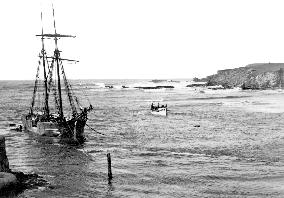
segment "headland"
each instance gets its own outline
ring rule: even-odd
[[[195,82],[207,82],[207,86],[212,86],[221,85],[225,88],[230,88],[239,87],[243,89],[263,89],[280,88],[284,88],[284,63],[256,63],[254,64],[250,64],[244,67],[240,67],[238,68],[221,70],[217,71],[217,74],[211,75],[201,79],[195,78],[194,79]]]

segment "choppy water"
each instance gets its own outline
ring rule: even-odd
[[[9,130],[8,123],[20,123],[20,117],[22,113],[26,112],[30,103],[33,86],[33,81],[0,81],[0,134],[6,136],[7,153],[11,169],[26,172],[33,172],[41,175],[50,183],[49,187],[30,190],[26,190],[20,197],[284,197],[284,91],[278,90],[256,91],[224,90],[207,90],[187,88],[181,83],[175,83],[175,89],[147,90],[132,89],[137,84],[148,84],[148,82],[129,80],[124,81],[118,80],[109,81],[105,80],[86,80],[84,81],[73,81],[73,87],[76,93],[82,97],[87,96],[95,108],[94,112],[90,114],[88,124],[106,136],[99,135],[86,128],[88,140],[82,147],[77,148],[56,144],[52,144],[52,140],[47,138],[39,138],[30,134]],[[150,114],[149,108],[152,101],[157,101],[161,104],[167,103],[170,111],[167,117],[154,116]],[[107,151],[111,153],[113,166],[113,179],[110,185],[107,180],[107,164],[106,155]],[[105,89],[102,83],[114,85],[114,89]],[[120,85],[128,85],[130,89],[121,89]],[[87,105],[87,100],[81,101]]]

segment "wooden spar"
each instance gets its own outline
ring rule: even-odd
[[[54,27],[55,35],[54,33],[55,36],[54,37],[56,49],[58,50],[57,41],[58,40],[56,34],[57,36],[56,28],[55,17],[53,4],[52,3],[53,15],[54,23]]]
[[[113,177],[112,177],[111,162],[111,158],[110,153],[107,153],[107,157],[108,167],[108,179],[109,183],[110,183]]]
[[[47,79],[46,71],[45,60],[45,56],[44,41],[44,37],[41,38],[42,42],[42,52],[41,50],[43,61],[44,77],[45,93],[45,113],[47,117],[49,117],[49,113],[48,98],[48,94]],[[41,13],[41,22],[42,20],[42,11]],[[42,27],[42,36],[43,34],[43,25]]]
[[[70,37],[75,38],[76,36],[69,35],[65,35],[54,33],[56,34],[40,34],[35,36],[46,37],[52,37],[52,38],[56,37],[60,38],[61,37]]]
[[[57,50],[54,51],[55,55],[57,67],[58,86],[59,102],[59,106],[60,110],[59,108],[60,117],[62,118],[64,117],[63,112],[62,98],[61,91],[60,75],[59,68],[60,70],[59,65],[59,58],[58,60],[59,55],[59,51]]]
[[[78,60],[68,59],[58,57],[58,60],[70,61],[77,62],[75,63],[80,62]],[[45,57],[45,58],[52,59],[54,59],[54,57],[46,56]],[[41,58],[44,57],[40,55],[39,57]]]
[[[59,63],[60,51],[59,53],[57,42],[57,38],[56,36],[54,37],[55,43],[55,49],[54,53],[56,61],[57,67],[58,86],[59,100],[59,109],[60,117],[62,120],[64,116],[63,113],[63,107],[62,102],[61,87],[60,78],[60,74],[59,69],[60,71]],[[54,12],[53,3],[52,5],[53,11],[54,27],[55,35],[57,35],[56,28]]]

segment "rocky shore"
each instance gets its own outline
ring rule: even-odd
[[[16,172],[12,171],[9,167],[9,162],[6,153],[5,137],[4,136],[0,136],[0,197],[10,197],[15,196],[20,193],[27,189],[37,188],[38,187],[47,185],[47,182],[40,176],[36,174],[26,174],[22,172]]]
[[[284,63],[259,63],[257,64],[251,64],[244,67],[236,68],[232,69],[220,70],[216,74],[208,76],[202,79],[195,78],[194,81],[206,81],[208,86],[222,85],[225,89],[226,88],[240,87],[244,89],[259,89],[280,88],[284,88]]]

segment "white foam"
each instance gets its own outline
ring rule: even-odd
[[[97,83],[95,83],[95,86],[101,88],[105,88],[105,83],[101,82]]]

